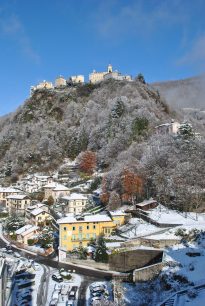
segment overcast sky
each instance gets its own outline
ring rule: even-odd
[[[82,74],[88,79],[88,75],[94,68],[98,71],[104,71],[108,63],[112,63],[114,68],[124,73],[135,75],[142,72],[148,82],[185,78],[205,72],[205,0],[87,0],[0,0],[0,115],[13,111],[29,96],[29,87],[43,80],[53,81],[60,74],[67,78],[71,75]]]

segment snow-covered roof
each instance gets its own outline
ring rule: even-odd
[[[117,210],[115,211],[110,211],[110,214],[113,216],[120,216],[125,215],[127,214],[123,211],[121,210]]]
[[[56,187],[57,185],[57,183],[55,182],[51,182],[53,183],[48,183],[48,184],[44,186],[44,188],[48,188],[52,189]]]
[[[138,206],[142,206],[141,207],[154,203],[157,203],[157,201],[153,199],[148,199],[150,200],[144,200],[143,202],[135,204]]]
[[[48,188],[53,190],[56,191],[68,191],[69,189],[65,186],[61,184],[55,183],[57,182],[53,182],[51,183],[50,183],[44,186],[44,188]]]
[[[82,194],[77,193],[73,193],[68,196],[63,197],[61,198],[69,201],[70,200],[87,200],[87,197]]]
[[[160,125],[159,125],[154,128],[157,128],[165,126],[171,126],[173,124],[171,123],[165,123]]]
[[[111,218],[107,215],[103,214],[89,215],[87,215],[81,218],[76,217],[72,214],[70,214],[66,217],[62,218],[57,221],[58,224],[75,223],[79,223],[88,222],[86,223],[93,222],[112,222]]]
[[[42,179],[47,179],[51,177],[49,176],[47,176],[43,175],[45,176],[41,175],[34,175],[35,178]]]
[[[32,226],[27,230],[25,231],[20,235],[24,236],[28,235],[29,233],[33,233],[32,232],[37,230],[39,228],[36,226]]]
[[[47,205],[40,203],[37,204],[33,205],[27,207],[27,210],[34,210],[38,208],[40,208]]]
[[[40,214],[44,212],[48,213],[46,211],[41,208],[37,208],[33,210],[30,212],[30,213],[35,216]]]
[[[15,231],[16,234],[19,235],[26,231],[33,226],[31,224],[27,224],[29,225],[26,225],[22,227]]]
[[[23,194],[22,195],[20,194],[16,195],[11,195],[6,197],[7,199],[11,199],[22,200],[26,198],[30,199],[29,198],[27,195]]]
[[[57,191],[68,191],[69,189],[65,186],[61,184],[57,184],[57,186],[52,190]]]
[[[21,193],[23,192],[19,190],[11,187],[0,187],[0,193]]]

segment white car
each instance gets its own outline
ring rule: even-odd
[[[19,258],[22,256],[17,252],[14,252],[14,255],[13,253],[14,257]]]

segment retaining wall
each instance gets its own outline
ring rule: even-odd
[[[133,282],[147,281],[150,280],[159,274],[162,269],[164,265],[163,263],[159,263],[139,269],[134,270],[133,273]]]

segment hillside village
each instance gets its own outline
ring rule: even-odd
[[[66,171],[59,170],[49,175],[36,173],[23,176],[15,183],[9,186],[0,188],[1,217],[3,221],[4,235],[8,242],[22,249],[29,250],[42,256],[56,255],[59,262],[78,264],[86,267],[119,273],[121,280],[129,280],[133,283],[148,282],[157,275],[166,275],[166,270],[176,264],[174,258],[168,256],[170,248],[174,249],[188,247],[189,241],[195,242],[205,230],[205,213],[174,210],[164,206],[157,200],[145,197],[141,202],[133,197],[125,201],[123,205],[113,210],[104,202],[103,185],[98,184],[107,174],[93,168],[89,175],[79,175],[80,163],[79,159],[74,160],[66,159],[59,169],[66,169]],[[155,133],[162,136],[176,138],[181,133],[190,129],[190,125],[173,121],[156,126]],[[132,287],[125,288],[130,293],[127,301],[131,302],[137,298],[130,291]],[[189,290],[189,279],[184,288],[184,298]],[[200,286],[196,281],[196,292],[198,287],[205,289],[205,283],[201,280]],[[165,292],[161,290],[160,299],[166,298]],[[197,252],[192,246],[190,253],[194,256]],[[201,141],[201,136],[197,133],[194,137]],[[178,299],[177,292],[172,300]],[[114,295],[118,289],[114,286]],[[168,305],[166,301],[160,305]]]

